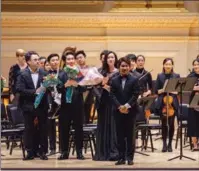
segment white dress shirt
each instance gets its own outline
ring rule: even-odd
[[[37,72],[32,71],[30,67],[29,66],[30,73],[31,71],[31,76],[34,84],[35,90],[37,87],[37,85],[39,77],[39,69],[35,71]]]
[[[126,82],[127,78],[123,77],[125,78],[122,78],[122,88],[124,91],[124,89]],[[131,108],[131,107],[127,102],[124,106],[127,108]]]

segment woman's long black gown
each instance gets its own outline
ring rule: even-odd
[[[194,109],[195,108],[189,108],[188,121],[188,131],[187,129],[188,133],[187,131],[189,137],[199,137],[199,111]],[[197,77],[198,79],[198,86],[199,84],[199,74],[197,74],[195,72],[191,73],[188,77]],[[192,99],[197,91],[193,91],[191,95],[190,99]]]
[[[109,92],[104,89],[100,90],[102,91],[100,102],[98,108],[98,118],[97,129],[96,146],[96,150],[95,159],[93,160],[102,161],[114,161],[118,159],[117,140],[116,134],[116,130],[114,116],[114,110],[115,110],[111,99],[109,95]],[[113,74],[112,72],[111,75]]]

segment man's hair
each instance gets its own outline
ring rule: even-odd
[[[36,51],[29,51],[25,54],[25,58],[26,62],[30,61],[31,60],[31,56],[34,55],[40,56],[39,55]]]
[[[199,59],[199,53],[196,58],[197,59]]]
[[[130,66],[131,64],[130,60],[128,59],[130,58],[124,57],[123,57],[119,59],[118,62],[118,69],[123,61],[124,62]]]
[[[130,60],[136,61],[137,58],[135,54],[128,54],[124,57],[126,57]]]
[[[46,61],[46,57],[42,56],[38,59],[41,60],[45,59]]]
[[[47,58],[47,61],[50,62],[51,58],[56,57],[58,57],[59,60],[59,55],[55,53],[50,54]]]
[[[86,59],[86,53],[82,50],[80,50],[76,52],[75,55],[75,60],[76,58],[79,54],[82,54]]]

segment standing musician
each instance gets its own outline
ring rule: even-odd
[[[39,105],[35,110],[34,105],[34,103],[36,95],[41,92],[42,88],[40,87],[44,77],[47,74],[41,69],[39,69],[39,56],[36,52],[32,51],[26,52],[25,59],[29,67],[22,71],[17,80],[16,89],[18,94],[19,93],[20,94],[19,103],[19,108],[22,110],[24,118],[25,126],[25,147],[27,151],[27,156],[23,159],[26,160],[30,160],[34,159],[34,120],[37,116],[38,120],[38,124],[40,132],[39,133],[40,156],[41,161],[42,160],[48,160],[47,155],[46,157],[47,139],[47,113],[48,109],[47,98],[47,94],[45,93]]]
[[[137,72],[140,74],[140,77],[144,76],[140,81],[139,80],[140,90],[142,92],[140,92],[143,97],[147,97],[147,96],[151,95],[152,91],[152,77],[151,73],[148,73],[145,77],[144,75],[147,73],[147,72],[144,67],[145,63],[145,57],[142,55],[138,55],[137,57],[136,64],[137,66],[135,70]]]
[[[199,109],[195,109],[191,108],[189,109],[188,122],[188,136],[191,137],[192,137],[193,149],[193,151],[197,151],[199,148],[198,144],[197,144],[199,136]],[[191,100],[192,98],[195,94],[199,93],[199,58],[197,59],[195,59],[192,64],[193,66],[193,72],[187,77],[197,77],[198,79],[198,80],[194,87],[193,91],[191,95]]]
[[[112,78],[111,87],[111,96],[114,104],[116,108],[116,113],[115,111],[114,115],[116,122],[116,126],[117,138],[118,142],[119,160],[114,164],[118,165],[125,164],[127,159],[129,165],[133,165],[134,154],[135,150],[135,138],[134,134],[135,132],[134,127],[135,129],[135,123],[137,104],[137,99],[139,94],[139,90],[138,79],[134,77],[129,73],[130,69],[130,62],[127,58],[123,57],[122,59],[121,57],[118,64],[119,68],[120,74]]]
[[[55,119],[53,118],[49,118],[54,116],[56,111],[58,107],[58,105],[55,101],[55,96],[57,92],[56,87],[51,87],[49,88],[48,89],[49,111],[48,128],[48,133],[50,149],[50,154],[54,154],[56,151],[56,126]],[[48,55],[47,62],[48,62],[50,66],[50,71],[49,69],[48,74],[53,74],[58,76],[58,79],[60,74],[62,75],[64,73],[60,73],[64,71],[59,70],[59,55],[55,53]]]
[[[88,86],[87,89],[86,93],[85,91],[84,94],[85,98],[84,103],[84,119],[86,124],[88,124],[90,121],[90,114],[92,106],[93,102],[94,104],[94,99],[93,88],[92,86]],[[86,53],[82,50],[80,50],[75,53],[75,57],[76,61],[80,68],[80,69],[84,76],[85,76],[89,69],[89,67],[90,66],[86,65]]]
[[[150,72],[146,71],[144,67],[145,63],[145,57],[142,55],[138,55],[136,59],[136,68],[133,72],[134,76],[138,77],[138,78],[140,89],[139,99],[141,97],[146,97],[152,94],[152,76]],[[146,149],[146,130],[144,129],[145,130],[141,130],[142,148],[145,147]],[[146,116],[146,112],[143,112],[143,108],[142,106],[138,106],[138,115],[146,118]],[[145,121],[146,123],[147,119]]]
[[[73,125],[75,130],[75,142],[77,157],[77,159],[81,160],[85,159],[83,155],[82,156],[83,140],[83,93],[85,90],[85,88],[78,85],[78,83],[74,80],[69,80],[67,75],[65,72],[60,78],[60,79],[64,84],[64,86],[60,85],[58,87],[58,91],[62,94],[61,101],[61,106],[59,120],[60,140],[61,154],[58,159],[59,160],[63,160],[68,159],[69,145],[70,132],[72,123],[73,121]],[[66,65],[72,65],[72,67],[75,63],[75,54],[72,52],[68,52],[62,56],[62,59]],[[66,101],[66,90],[68,87],[72,87],[73,89],[72,101],[73,102],[69,103]]]
[[[173,78],[178,78],[181,76],[178,74],[174,73],[173,69],[174,63],[173,59],[171,58],[165,58],[163,62],[163,69],[162,73],[158,74],[156,82],[156,93],[158,94],[157,105],[156,107],[158,111],[158,113],[161,117],[162,123],[162,135],[163,145],[162,152],[172,152],[172,141],[174,133],[174,125],[175,115],[177,114],[178,110],[179,104],[176,92],[170,92],[168,97],[166,93],[165,93],[163,89],[165,81],[168,79]],[[167,144],[167,135],[169,138],[168,146]],[[168,108],[168,112],[167,110]]]

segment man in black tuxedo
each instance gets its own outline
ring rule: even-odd
[[[56,150],[56,125],[55,118],[52,118],[55,114],[58,108],[58,104],[55,102],[56,90],[57,92],[56,87],[51,87],[47,89],[48,97],[48,101],[50,110],[49,111],[48,128],[48,133],[50,149],[50,155],[55,154]],[[58,77],[58,79],[60,74],[61,75],[63,74],[61,70],[57,70],[59,69],[59,59],[60,59],[58,54],[54,53],[51,53],[47,58],[47,60],[49,64],[51,69],[48,72],[48,74],[51,74],[58,75]]]
[[[116,125],[118,144],[119,155],[119,159],[116,163],[116,165],[126,164],[125,163],[126,158],[128,162],[128,165],[133,165],[134,154],[135,148],[135,121],[137,109],[137,101],[139,93],[138,79],[129,73],[130,69],[130,62],[128,58],[124,57],[120,59],[118,63],[119,69],[120,74],[112,78],[111,87],[111,96],[115,105],[117,110],[115,114]],[[127,150],[127,154],[125,156],[125,154]],[[126,142],[125,144],[125,140],[126,138]],[[127,143],[127,148],[126,146]]]
[[[82,154],[83,142],[83,111],[84,109],[83,92],[86,91],[86,88],[79,86],[77,82],[75,80],[69,79],[66,73],[61,76],[60,75],[60,79],[64,84],[65,85],[60,85],[57,87],[59,92],[62,94],[61,101],[61,106],[59,120],[60,140],[61,154],[58,159],[59,160],[63,160],[68,159],[69,146],[69,142],[71,126],[73,126],[73,127],[75,131],[75,144],[77,156],[77,159],[82,160],[85,158]],[[75,62],[75,54],[71,52],[67,52],[62,59],[66,62],[66,65],[69,65],[74,66]],[[66,91],[68,87],[72,87],[73,89],[72,101],[70,103],[66,101]]]
[[[48,107],[47,103],[46,92],[44,95],[41,101],[41,102],[37,108],[34,107],[34,103],[36,95],[42,91],[42,90],[45,91],[45,88],[41,86],[43,78],[46,74],[43,70],[39,69],[39,56],[36,52],[32,51],[28,51],[25,56],[25,59],[28,65],[28,69],[27,67],[24,71],[23,70],[17,80],[17,84],[16,87],[17,91],[20,95],[19,104],[19,108],[22,110],[24,118],[25,126],[25,145],[27,152],[27,156],[23,159],[26,160],[30,160],[34,159],[34,125],[34,120],[37,116],[38,120],[40,134],[39,138],[40,152],[40,159],[42,160],[46,160],[48,159],[45,153],[46,153],[45,150],[47,146],[47,113]]]

